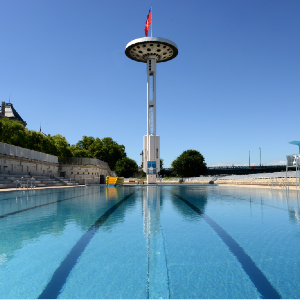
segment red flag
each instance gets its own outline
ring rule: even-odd
[[[145,36],[147,37],[148,35],[149,27],[151,24],[151,9],[150,9],[148,14],[147,17],[146,23],[145,26],[145,30],[144,28],[145,32]]]
[[[148,20],[148,25],[151,25],[151,10],[149,10],[148,18],[147,22]]]
[[[146,20],[145,29],[144,28],[145,32],[145,36],[148,37],[148,34],[149,26]]]

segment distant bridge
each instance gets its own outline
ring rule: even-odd
[[[286,171],[286,165],[270,165],[266,166],[233,166],[211,167],[207,167],[208,171],[205,175],[229,175],[244,175],[248,174],[265,173],[270,173],[277,172]],[[161,171],[161,175],[166,176],[172,176],[172,170],[169,168],[163,168]],[[296,167],[289,167],[289,171],[294,171]]]
[[[206,175],[212,175],[231,174],[241,174],[239,175],[245,174],[266,173],[270,173],[277,172],[286,171],[286,165],[270,165],[268,166],[239,166],[232,166],[212,167],[208,167],[208,171]],[[289,170],[295,170],[295,167],[289,167]]]

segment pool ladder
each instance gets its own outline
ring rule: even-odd
[[[159,175],[157,174],[158,179],[159,178],[161,184],[162,186],[162,182],[161,175]]]
[[[32,178],[26,181],[22,176],[21,181],[20,180],[16,180],[16,188],[17,190],[19,184],[19,189],[25,188],[33,190],[31,189],[34,189],[36,187],[35,180],[36,179],[32,177]]]

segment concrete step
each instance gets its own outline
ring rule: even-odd
[[[21,181],[23,180],[18,180],[18,181],[19,182],[25,184],[27,184],[27,181],[30,185],[32,183],[30,182],[35,183],[41,183],[41,181],[31,180],[33,181],[29,180],[25,179],[27,180],[25,180]],[[11,181],[15,183],[17,180],[16,180]]]
[[[50,185],[53,184],[58,183],[58,181],[51,181],[41,180],[40,182],[44,184]]]
[[[55,183],[51,184],[46,184],[46,186],[64,186],[64,184],[62,183]]]
[[[13,184],[13,182],[9,180],[1,180],[0,178],[0,184]]]
[[[13,180],[1,180],[1,177],[0,179],[0,189],[11,188],[16,188],[16,184],[19,189],[20,185],[20,182],[26,189],[27,185],[27,179],[26,181],[24,180],[22,184],[20,179],[19,182],[19,183],[14,182],[17,180],[11,181]],[[41,180],[37,180],[32,182],[36,187],[60,186],[64,186],[67,184],[64,184],[58,181],[44,182],[39,181]],[[31,183],[31,181],[28,182],[28,187],[30,187]]]
[[[22,180],[22,178],[23,177],[23,178],[24,180],[28,180],[32,178],[30,176],[26,177],[23,176],[21,178],[20,176],[16,176],[10,175],[6,177],[7,179],[12,180]]]
[[[5,179],[10,180],[18,180],[21,178],[17,177],[9,176]]]
[[[16,184],[0,184],[0,189],[11,188],[15,188],[16,186]]]
[[[35,178],[34,176],[34,180],[42,182],[46,182],[50,180],[49,179],[41,178]]]
[[[26,176],[30,177],[30,176],[26,171],[25,174],[21,172],[12,172],[7,175],[22,177]]]

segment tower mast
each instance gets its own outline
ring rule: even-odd
[[[167,39],[156,37],[152,37],[152,25],[151,28],[151,37],[148,37],[136,39],[127,44],[125,51],[126,56],[135,61],[146,63],[147,81],[147,133],[143,139],[144,143],[143,150],[143,169],[147,176],[147,184],[156,184],[156,176],[160,169],[160,136],[157,135],[156,124],[156,71],[157,63],[165,62],[174,58],[178,55],[178,49],[175,43]],[[152,24],[152,4],[151,6],[151,26]]]
[[[151,5],[151,38],[152,36],[152,25],[153,27],[152,18],[152,13],[153,15],[152,8],[152,3]]]

